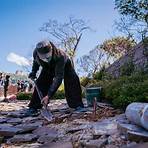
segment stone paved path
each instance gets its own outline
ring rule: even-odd
[[[63,148],[83,148],[81,147],[92,148],[102,147],[109,148],[114,148],[123,146],[128,147],[126,146],[131,146],[136,144],[136,142],[132,142],[126,139],[128,138],[118,130],[118,121],[122,121],[127,122],[124,114],[120,114],[120,110],[115,110],[111,107],[104,107],[100,104],[97,110],[96,116],[94,116],[92,108],[88,108],[88,111],[84,113],[72,112],[67,106],[65,100],[55,100],[51,102],[49,107],[56,118],[50,123],[43,119],[41,115],[34,117],[23,117],[24,109],[27,107],[28,101],[17,101],[9,103],[0,102],[0,138],[1,148],[58,148],[56,147]]]

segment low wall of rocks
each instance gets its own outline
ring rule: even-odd
[[[136,70],[145,69],[148,64],[148,53],[147,55],[148,46],[147,46],[141,42],[142,43],[140,43],[134,47],[131,51],[126,54],[118,60],[116,61],[106,69],[106,72],[110,74],[114,77],[119,77],[121,74],[120,70],[122,66],[130,61],[134,64],[134,67]]]

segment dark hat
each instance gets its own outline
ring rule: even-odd
[[[48,60],[51,56],[52,58],[52,47],[49,41],[42,41],[38,43],[37,43],[36,47],[37,53],[40,59],[46,62],[48,62]]]

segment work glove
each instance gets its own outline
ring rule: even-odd
[[[36,77],[36,73],[35,72],[31,72],[30,74],[29,72],[28,78],[32,79],[33,81]]]

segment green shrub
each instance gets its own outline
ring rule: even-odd
[[[106,100],[114,105],[114,107],[119,108],[125,109],[127,105],[133,102],[148,102],[148,74],[139,73],[135,73],[128,76],[123,76],[117,79],[105,79],[97,81],[90,81],[94,83],[89,84],[89,86],[94,87],[102,87],[103,89],[102,88],[101,98]]]
[[[127,76],[122,77],[116,80],[111,80],[108,84],[104,84],[104,98],[105,98],[113,103],[114,106],[116,107],[125,109],[127,105],[133,102],[148,102],[148,75],[144,75],[136,74],[135,75]]]
[[[93,75],[93,79],[98,80],[102,80],[104,77],[106,73],[105,72],[105,66],[104,66],[100,69],[101,70],[97,72]]]
[[[21,92],[17,94],[17,99],[20,100],[30,100],[32,96],[32,93],[27,93]]]
[[[64,99],[65,97],[64,84],[62,83],[52,98],[53,99]]]
[[[62,90],[57,90],[57,91],[52,98],[55,99],[64,99],[65,98],[65,94],[64,89]]]
[[[85,85],[86,87],[88,83],[89,84],[91,80],[89,77],[81,77],[80,80],[81,86],[85,87]]]

